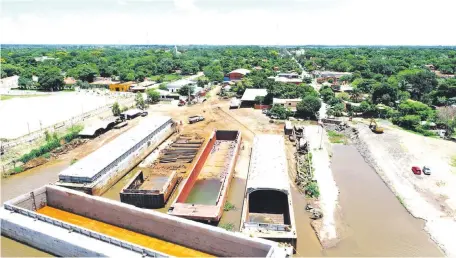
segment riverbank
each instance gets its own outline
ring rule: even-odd
[[[330,163],[329,154],[327,150],[328,137],[324,129],[319,126],[305,126],[306,139],[309,141],[309,151],[312,155],[312,165],[315,170],[314,177],[318,185],[320,194],[319,198],[312,203],[319,209],[320,209],[324,218],[312,221],[312,225],[320,241],[321,245],[325,248],[329,248],[336,245],[340,239],[338,235],[336,218],[339,211],[338,202],[338,197],[339,191],[333,176],[333,173],[330,167]]]
[[[343,132],[351,139],[351,141],[366,161],[378,174],[396,196],[398,200],[415,218],[419,218],[425,221],[424,229],[443,251],[448,256],[456,256],[456,247],[453,242],[456,237],[456,210],[453,202],[456,197],[455,187],[455,176],[445,162],[444,153],[440,153],[439,146],[450,143],[437,139],[430,139],[387,127],[384,134],[373,134],[366,124],[358,123],[347,129]],[[430,165],[434,172],[431,176],[419,175],[414,175],[411,170],[412,165],[422,166]],[[434,151],[429,145],[435,144]],[[404,133],[410,135],[400,135]],[[453,148],[452,144],[448,148]]]

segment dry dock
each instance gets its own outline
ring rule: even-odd
[[[126,132],[111,142],[103,146],[83,159],[77,162],[70,167],[59,174],[59,178],[58,185],[85,192],[89,194],[100,195],[108,189],[125,175],[129,171],[145,158],[148,154],[158,146],[172,134],[175,130],[175,125],[171,118],[166,116],[155,116],[145,120],[135,127]]]
[[[288,171],[284,140],[282,135],[257,135],[254,139],[250,163],[249,173],[247,181],[241,223],[241,232],[251,236],[259,237],[272,240],[283,243],[291,244],[295,250],[297,242],[297,237],[295,221],[289,182]]]
[[[138,171],[120,192],[120,200],[125,203],[131,204],[143,208],[151,208],[155,209],[164,207],[170,196],[180,180],[180,172],[185,172],[186,167],[194,161],[201,147],[204,142],[204,138],[197,135],[188,136],[182,135],[176,139],[176,141],[163,151],[158,160],[151,168],[143,169],[145,171]]]
[[[180,191],[175,201],[168,211],[168,214],[199,221],[212,222],[218,222],[222,215],[229,188],[238,156],[241,140],[241,135],[240,131],[217,130],[211,135],[198,160],[194,165],[186,181]]]
[[[239,257],[286,257],[277,243],[261,239],[250,238],[239,233],[232,233],[222,229],[149,210],[146,210],[66,188],[51,185],[47,185],[27,194],[6,202],[0,210],[2,235],[13,239],[58,256],[88,256],[155,257],[208,256]]]

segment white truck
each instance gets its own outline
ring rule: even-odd
[[[204,119],[204,117],[199,115],[194,115],[196,116],[192,116],[188,118],[189,124],[192,124],[197,122],[205,120]]]
[[[230,101],[230,109],[235,108],[237,109],[240,108],[241,102],[241,100],[236,98],[232,98]]]

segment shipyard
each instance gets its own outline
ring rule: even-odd
[[[440,5],[416,5],[415,12],[410,12],[409,4],[399,3],[394,6],[339,0],[337,4],[321,5],[316,1],[268,2],[175,0],[155,1],[111,1],[91,0],[90,5],[74,0],[60,1],[2,1],[2,39],[0,51],[0,200],[0,257],[264,257],[279,258],[302,257],[456,257],[456,72],[456,47],[443,45],[453,39],[443,26],[435,26],[433,37],[425,37],[399,26],[389,26],[390,33],[378,33],[378,28],[385,28],[383,14],[420,23],[419,16],[439,14],[440,24],[451,24],[453,1]],[[328,33],[321,24],[306,27],[305,34],[297,19],[320,20],[323,14],[324,22],[348,29],[358,29],[361,16],[367,29],[361,35],[343,36],[343,29]]]

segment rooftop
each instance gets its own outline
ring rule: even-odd
[[[251,72],[250,71],[250,70],[242,68],[234,70],[227,74],[237,73],[245,75]]]
[[[184,86],[188,85],[192,85],[196,84],[196,82],[186,79],[181,79],[167,84],[167,87],[170,88],[182,88]]]
[[[257,96],[263,96],[263,97],[267,95],[267,90],[265,89],[246,89],[241,99],[243,101],[254,101]]]
[[[65,177],[65,179],[70,178],[70,180],[76,179],[77,182],[83,181],[88,182],[93,182],[101,173],[101,171],[118,158],[125,153],[143,139],[172,118],[165,116],[155,116],[142,121],[140,124],[124,133],[114,140],[101,147],[91,154],[77,162],[68,168],[59,173],[59,178]]]
[[[273,98],[273,104],[286,104],[288,102],[299,102],[303,99],[298,98],[294,99],[285,99]]]
[[[268,135],[264,134],[255,136],[251,155],[249,176],[247,182],[247,192],[249,193],[258,189],[271,189],[283,191],[287,193],[289,192],[287,160],[285,154],[285,150],[284,139],[282,135]]]

